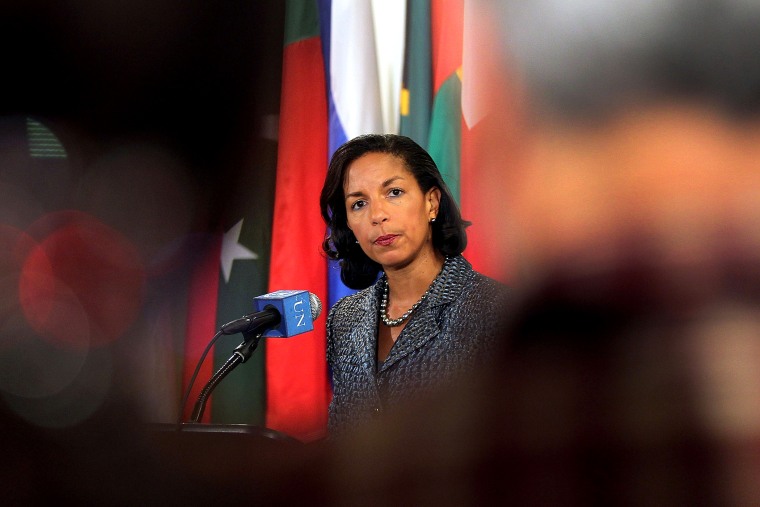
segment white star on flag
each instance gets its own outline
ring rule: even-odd
[[[239,237],[242,229],[243,219],[242,219],[225,233],[223,238],[220,258],[222,271],[225,279],[225,284],[229,282],[232,267],[234,260],[258,259],[258,255],[243,245],[239,243]]]

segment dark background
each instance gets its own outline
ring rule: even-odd
[[[196,267],[208,254],[218,235],[245,217],[244,242],[260,252],[267,252],[271,230],[284,33],[285,1],[240,0],[221,2],[198,0],[72,0],[0,0],[0,247],[0,365],[15,365],[25,373],[29,342],[48,352],[47,360],[70,364],[29,326],[17,294],[24,258],[10,252],[21,236],[45,245],[45,254],[67,270],[55,272],[103,324],[125,323],[98,352],[114,361],[113,388],[140,406],[140,413],[152,421],[174,421],[180,394],[191,281]],[[30,118],[48,128],[65,148],[66,158],[32,157],[27,122]],[[266,276],[248,277],[247,293],[236,298],[235,318],[248,310],[251,296],[266,292]],[[123,254],[139,263],[140,272],[115,269],[107,260]],[[263,255],[256,269],[268,273],[268,255]],[[76,233],[60,233],[64,224],[75,225]],[[41,370],[52,378],[54,369],[46,366]],[[76,329],[63,321],[56,329]],[[77,320],[68,309],[61,317]],[[28,301],[44,301],[39,293]],[[103,265],[86,260],[98,257]]]
[[[241,209],[271,215],[281,76],[285,2],[280,0],[211,2],[204,0],[0,0],[0,233],[4,253],[0,259],[0,358],[25,373],[28,360],[52,379],[85,353],[66,354],[40,338],[22,316],[16,294],[21,267],[5,246],[27,232],[38,239],[58,226],[59,210],[81,210],[98,219],[98,230],[118,231],[126,244],[137,249],[148,273],[140,297],[132,301],[140,312],[120,340],[90,352],[81,383],[39,399],[13,393],[0,399],[0,424],[5,430],[0,442],[6,457],[0,461],[0,489],[11,504],[45,504],[60,498],[96,504],[121,498],[123,504],[147,504],[144,497],[165,501],[200,500],[188,489],[194,481],[168,473],[163,458],[177,466],[174,454],[158,458],[152,441],[144,445],[136,421],[173,421],[178,408],[189,276],[208,243],[208,232],[216,232],[240,219]],[[43,123],[66,149],[66,159],[34,159],[26,147],[27,117]],[[55,407],[77,406],[79,396],[92,401],[71,419],[84,421],[76,426],[48,429],[35,424],[67,415]],[[107,278],[98,286],[108,294],[120,294],[132,279]],[[72,262],[72,277],[86,283],[92,266]],[[93,240],[100,252],[119,252],[119,246]],[[64,242],[56,252],[63,257],[77,251]],[[109,305],[107,318],[117,318],[125,309]],[[98,292],[93,290],[89,302],[100,309]],[[120,274],[106,266],[98,272],[113,277]],[[40,357],[27,357],[26,349],[46,352]]]
[[[261,116],[278,110],[285,2],[279,0],[211,2],[200,0],[132,0],[125,2],[94,0],[55,1],[51,0],[4,0],[0,5],[0,61],[2,89],[0,111],[4,116],[31,115],[44,118],[53,128],[57,122],[86,133],[90,146],[80,147],[86,165],[88,157],[95,157],[102,147],[125,138],[149,139],[163,144],[178,155],[200,185],[214,187],[245,160],[247,142],[258,131]]]

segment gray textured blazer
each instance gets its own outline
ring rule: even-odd
[[[329,410],[329,432],[334,435],[414,397],[429,392],[437,386],[449,382],[479,366],[494,352],[497,345],[506,292],[503,285],[475,271],[463,257],[457,256],[447,260],[428,296],[410,318],[387,357],[378,370],[376,352],[379,309],[383,286],[381,280],[370,287],[340,300],[330,309],[327,322],[327,361],[332,370],[333,398]]]

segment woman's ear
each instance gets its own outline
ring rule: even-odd
[[[426,198],[428,209],[429,219],[435,219],[439,212],[441,193],[440,189],[437,187],[432,187],[427,193]]]

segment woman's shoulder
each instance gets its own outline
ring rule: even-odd
[[[331,317],[335,315],[351,314],[355,312],[356,309],[365,307],[374,296],[376,284],[374,284],[369,287],[352,294],[340,298],[331,308],[329,313]]]
[[[496,279],[474,270],[470,265],[470,271],[468,281],[463,288],[464,291],[474,296],[481,304],[499,306],[505,305],[511,296],[512,291],[508,285]]]
[[[506,293],[510,292],[510,287],[507,285],[496,279],[476,271],[474,271],[473,281],[473,285],[476,289],[496,293]]]
[[[460,255],[450,259],[454,269],[460,273],[458,277],[469,290],[483,290],[495,293],[509,291],[509,287],[505,284],[493,278],[475,270],[467,259]]]
[[[364,318],[366,314],[372,307],[373,289],[374,285],[367,288],[341,298],[331,307],[328,315],[327,322],[328,334],[331,335],[335,334],[340,335],[354,329],[357,324]]]

